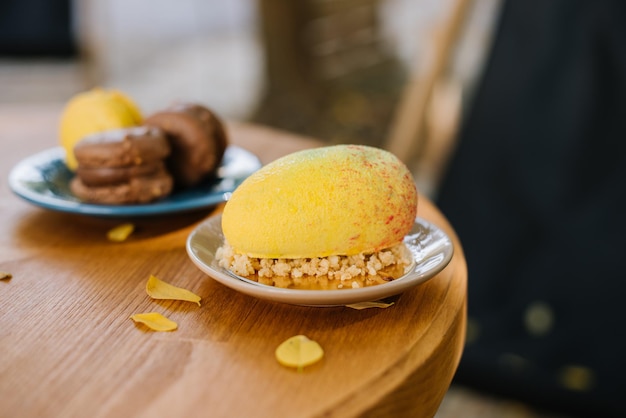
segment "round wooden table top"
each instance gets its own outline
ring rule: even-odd
[[[221,211],[221,206],[185,214],[135,219],[136,231],[126,242],[114,243],[105,239],[108,230],[122,221],[56,212],[29,205],[11,193],[6,181],[10,169],[23,158],[56,145],[56,130],[60,107],[5,107],[0,107],[0,171],[3,179],[0,190],[0,270],[13,276],[0,282],[0,416],[12,417],[319,417],[388,416],[433,417],[447,389],[460,359],[465,335],[467,270],[461,246],[452,228],[433,204],[421,196],[417,214],[444,229],[454,241],[455,253],[449,265],[433,279],[400,295],[391,307],[357,310],[346,307],[302,307],[258,300],[217,283],[194,266],[185,252],[186,238],[200,221]],[[295,150],[321,145],[316,141],[254,125],[228,124],[231,141],[257,154],[264,163]],[[283,340],[301,333],[320,343],[326,354],[321,361],[299,372],[279,365],[273,352]],[[178,286],[186,288],[202,297],[202,306],[186,302],[152,300],[145,292],[146,281],[151,274]],[[134,313],[158,311],[179,324],[174,332],[152,332],[128,319]]]

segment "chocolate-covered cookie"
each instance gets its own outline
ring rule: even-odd
[[[77,176],[81,178],[82,182],[87,186],[95,186],[112,185],[129,182],[131,178],[154,175],[166,169],[163,159],[156,161],[148,161],[138,165],[133,165],[121,167],[88,167],[78,166],[76,172]]]
[[[78,163],[75,176],[70,183],[70,188],[77,197],[86,202],[104,204],[122,204],[147,203],[164,197],[170,194],[173,188],[173,180],[165,165],[165,159],[170,153],[171,147],[163,131],[155,127],[142,126],[104,131],[90,135],[79,141],[73,149]]]
[[[171,154],[167,159],[167,166],[174,179],[176,186],[181,187],[189,187],[197,184],[214,174],[222,160],[227,144],[227,136],[222,122],[215,114],[205,107],[197,104],[181,103],[152,115],[144,121],[145,125],[159,128],[165,132],[171,145]]]
[[[146,203],[165,197],[171,193],[173,186],[173,181],[171,176],[164,169],[159,172],[148,176],[131,177],[127,182],[109,185],[93,186],[87,186],[78,175],[70,181],[70,187],[73,193],[83,201],[92,203],[117,205],[121,204]]]
[[[155,127],[139,126],[135,127],[103,131],[89,135],[78,142],[74,148],[74,154],[78,162],[79,167],[124,167],[162,160],[170,154],[171,149],[170,144],[163,131]]]

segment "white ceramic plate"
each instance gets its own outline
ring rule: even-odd
[[[259,159],[247,150],[230,144],[226,151],[216,177],[190,189],[176,192],[161,200],[145,204],[123,205],[100,205],[81,202],[70,190],[69,183],[74,174],[67,168],[64,162],[65,151],[60,147],[46,150],[24,159],[13,168],[9,175],[9,185],[15,194],[34,205],[58,211],[109,217],[130,217],[168,214],[205,208],[227,200],[231,192],[247,177],[261,167]]]
[[[215,257],[216,251],[223,243],[224,239],[221,227],[221,216],[214,216],[203,222],[189,235],[186,246],[189,257],[198,268],[217,281],[237,291],[257,298],[291,304],[314,306],[330,306],[345,305],[378,300],[401,293],[406,290],[425,282],[441,271],[449,262],[453,253],[453,246],[451,240],[441,229],[421,218],[416,219],[413,229],[405,238],[405,243],[412,253],[414,261],[404,276],[387,283],[358,289],[317,290],[285,289],[261,284],[237,275],[219,266]]]

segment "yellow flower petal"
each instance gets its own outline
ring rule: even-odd
[[[159,279],[153,275],[151,275],[146,285],[146,291],[148,295],[154,299],[159,299],[176,300],[187,301],[196,303],[200,306],[201,297],[190,291],[179,287],[174,286]]]
[[[7,272],[1,271],[0,272],[0,280],[9,279],[11,279],[12,278],[12,274]]]
[[[313,364],[322,359],[324,352],[321,346],[316,342],[303,335],[298,335],[288,339],[279,345],[275,351],[275,356],[278,362],[283,365],[289,367],[294,367],[300,370],[304,367]]]
[[[151,312],[149,313],[143,313],[135,314],[130,317],[134,322],[143,324],[155,331],[172,331],[177,329],[177,323],[156,312]]]
[[[110,241],[117,242],[121,242],[126,240],[134,230],[134,224],[130,223],[125,223],[115,227],[111,229],[107,232],[107,237]]]
[[[362,302],[346,305],[348,307],[354,309],[360,310],[370,308],[387,308],[393,305],[395,303],[393,302],[387,303],[385,302],[375,301],[372,301],[368,302]]]

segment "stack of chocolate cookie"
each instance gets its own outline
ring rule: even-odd
[[[78,162],[76,174],[70,184],[72,192],[83,201],[95,203],[114,204],[147,203],[168,195],[173,189],[173,180],[165,165],[165,159],[171,154],[171,146],[163,131],[153,127],[140,126],[106,131],[89,135],[78,142],[73,151]]]
[[[200,104],[180,103],[149,116],[141,126],[106,131],[90,135],[80,140],[73,149],[78,165],[76,175],[70,184],[72,192],[83,201],[104,204],[119,204],[148,203],[166,196],[174,189],[183,189],[193,187],[214,176],[223,158],[227,145],[227,136],[221,120],[212,112]]]

